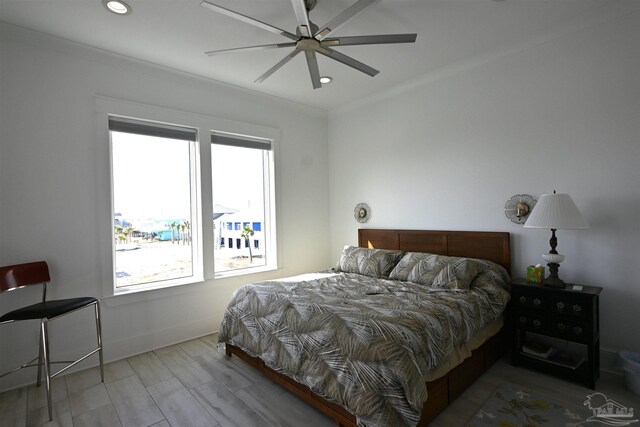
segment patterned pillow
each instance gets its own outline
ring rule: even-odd
[[[492,287],[498,286],[508,291],[511,289],[509,284],[511,280],[509,275],[506,269],[499,265],[490,261],[481,259],[471,259],[478,263],[481,268],[481,272],[471,283],[470,288],[478,287],[479,288],[484,288],[487,283]]]
[[[417,263],[408,275],[407,280],[411,282],[431,286],[434,280],[447,263],[450,257],[439,255],[430,255]]]
[[[486,272],[497,284],[506,289],[510,289],[509,284],[511,279],[509,274],[505,268],[491,261],[486,260],[482,259],[472,259],[479,263],[483,272]]]
[[[373,249],[349,246],[345,246],[342,252],[340,260],[336,270],[348,273],[356,273],[373,277],[382,278],[387,278],[402,256],[403,252],[399,251],[378,249]]]
[[[469,289],[470,283],[483,269],[481,264],[475,260],[465,258],[455,257],[425,253],[417,253],[411,252],[405,254],[396,267],[394,268],[389,277],[391,279],[408,281],[429,286],[436,288],[447,289]]]
[[[476,261],[466,258],[453,257],[449,259],[432,282],[431,286],[435,288],[447,289],[468,290],[472,281],[482,270],[481,265]]]
[[[390,273],[389,278],[395,280],[408,281],[409,275],[416,265],[416,264],[425,259],[429,257],[434,257],[435,255],[429,253],[411,252],[406,252],[402,258],[399,262]]]

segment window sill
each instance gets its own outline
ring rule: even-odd
[[[278,269],[278,267],[274,265],[267,265],[259,267],[253,267],[233,270],[216,273],[213,278],[216,279],[221,279],[248,275],[266,272],[270,271],[274,271]]]
[[[278,267],[273,265],[268,265],[264,266],[222,272],[206,279],[199,277],[192,277],[172,280],[161,284],[147,285],[134,285],[115,289],[113,294],[105,296],[101,299],[107,306],[117,306],[168,297],[192,291],[194,289],[188,285],[196,285],[204,283],[207,280],[218,280],[261,273],[278,270]]]

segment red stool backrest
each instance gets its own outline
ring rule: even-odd
[[[48,266],[45,261],[38,261],[29,263],[0,267],[0,292],[6,291],[30,285],[46,283],[50,282],[50,276]]]

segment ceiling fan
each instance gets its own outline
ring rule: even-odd
[[[414,43],[418,34],[405,34],[371,35],[340,37],[329,37],[334,31],[365,10],[382,0],[359,0],[320,28],[310,20],[309,13],[316,5],[316,0],[291,0],[298,24],[294,34],[253,18],[209,2],[205,0],[201,2],[201,6],[206,8],[287,38],[293,41],[271,44],[227,49],[205,52],[210,56],[241,51],[250,51],[294,47],[293,51],[255,80],[254,83],[261,83],[302,51],[305,55],[312,83],[314,89],[321,88],[320,76],[316,54],[320,54],[351,67],[372,77],[380,72],[367,65],[333,49],[338,46],[401,43]]]

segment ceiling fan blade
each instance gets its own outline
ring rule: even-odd
[[[382,0],[359,0],[334,18],[317,32],[313,35],[317,40],[322,40],[327,36],[363,11]]]
[[[320,43],[321,46],[326,47],[354,45],[382,44],[403,43],[414,43],[417,37],[417,34],[413,33],[411,34],[400,34],[378,35],[352,36],[333,38],[322,40]]]
[[[272,44],[264,45],[260,45],[245,47],[225,49],[205,52],[206,55],[210,56],[214,56],[220,54],[224,54],[231,53],[252,51],[263,50],[267,50],[276,48],[295,47],[297,43],[293,42],[289,42],[285,43]]]
[[[322,85],[320,81],[320,77],[318,65],[316,56],[315,51],[311,50],[306,50],[305,53],[313,87],[314,89],[321,88]]]
[[[292,0],[292,3],[300,31],[301,35],[305,37],[311,37],[311,33],[308,12],[306,6],[305,0]]]
[[[295,49],[275,65],[255,80],[254,83],[261,83],[265,80],[280,68],[283,66],[299,53],[301,50]]]
[[[349,66],[368,75],[373,77],[379,73],[379,71],[367,65],[348,56],[327,47],[321,47],[316,49],[317,52],[337,61]]]
[[[273,33],[279,34],[292,40],[296,41],[300,38],[298,36],[281,29],[265,23],[263,22],[223,7],[203,0],[200,4],[203,7],[252,25]]]

